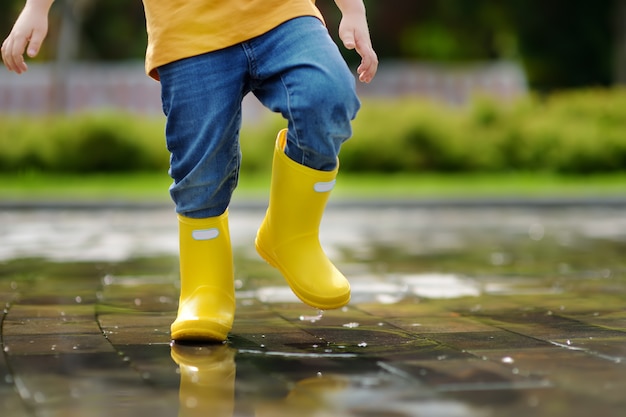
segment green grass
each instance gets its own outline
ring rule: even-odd
[[[588,176],[568,176],[545,173],[506,173],[474,174],[404,174],[383,176],[379,175],[346,175],[341,177],[337,187],[337,194],[348,197],[372,197],[379,196],[383,198],[464,198],[509,197],[569,197],[626,196],[626,173]]]
[[[460,174],[454,175],[432,174],[401,174],[393,175],[340,173],[334,197],[338,199],[378,199],[382,198],[397,199],[529,197],[626,197],[626,173],[580,177],[536,173],[484,174]],[[80,202],[91,201],[165,202],[169,201],[168,188],[172,180],[164,173],[77,175],[31,173],[18,175],[0,174],[0,202],[64,201]],[[234,199],[267,198],[269,183],[269,173],[254,175],[242,175]]]

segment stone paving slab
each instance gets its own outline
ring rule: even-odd
[[[95,252],[92,246],[72,260],[57,257],[54,251],[43,251],[46,256],[0,261],[1,344],[0,367],[0,415],[13,417],[68,416],[206,416],[446,416],[590,416],[621,417],[626,407],[626,273],[622,258],[609,256],[624,252],[626,231],[618,228],[623,215],[610,210],[598,216],[588,211],[578,223],[568,214],[517,211],[494,221],[493,213],[465,212],[462,219],[451,212],[408,211],[382,215],[389,223],[371,224],[371,218],[331,212],[330,249],[353,279],[354,301],[345,308],[321,313],[299,303],[276,274],[241,243],[236,249],[237,309],[235,325],[226,345],[170,344],[169,327],[177,306],[176,258],[165,250],[130,251],[121,259],[119,248],[103,254],[102,259],[89,259]],[[148,230],[117,214],[110,228],[115,240],[107,236],[106,227],[98,226],[95,247],[103,242],[138,243],[137,236],[150,236]],[[56,212],[54,229],[70,240],[73,227],[88,242],[82,220],[74,227]],[[235,227],[233,235],[242,243],[253,237],[256,213]],[[4,227],[16,245],[22,226]],[[360,236],[344,236],[338,226],[359,229]],[[152,211],[141,218],[147,224],[162,217]],[[29,214],[26,220],[43,219],[44,214]],[[36,254],[25,246],[13,253]],[[394,223],[399,214],[410,223]],[[538,239],[538,223],[545,230]],[[541,258],[548,251],[554,258]]]

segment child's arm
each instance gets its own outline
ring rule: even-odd
[[[374,77],[376,73],[378,65],[378,59],[371,42],[366,16],[366,11],[362,0],[335,0],[336,3],[342,14],[342,18],[339,29],[339,36],[347,49],[356,49],[357,53],[361,56],[361,63],[357,70],[358,75],[361,82],[369,83]]]
[[[19,74],[27,70],[28,68],[24,60],[24,52],[26,52],[30,58],[36,56],[47,33],[48,29],[48,12],[54,0],[26,0],[26,3],[12,30],[3,43],[1,49],[2,60],[8,69]]]

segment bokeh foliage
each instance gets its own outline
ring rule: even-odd
[[[626,16],[622,16],[624,0],[549,0],[422,0],[416,1],[394,0],[365,0],[374,43],[381,60],[392,59],[455,62],[500,59],[520,60],[525,67],[531,86],[542,91],[573,87],[608,85],[615,80],[615,50],[626,47],[618,42],[625,39],[623,28],[626,23]],[[80,43],[78,59],[101,60],[142,59],[146,45],[145,23],[141,1],[113,0],[57,0],[52,11],[49,41],[42,52],[42,59],[55,58],[63,6],[69,2],[80,25]],[[25,0],[6,0],[0,3],[0,36],[7,33]],[[331,34],[336,38],[339,14],[333,0],[316,0],[326,17]],[[357,59],[354,53],[344,51],[346,57],[353,65]]]
[[[354,137],[344,145],[340,157],[343,172],[487,172],[536,171],[573,174],[623,172],[626,168],[626,90],[614,88],[563,92],[544,97],[535,95],[507,105],[484,98],[477,98],[472,104],[462,108],[416,99],[367,99],[354,124]],[[0,117],[0,171],[9,172],[41,171],[74,173],[167,170],[169,159],[163,140],[163,119],[142,118],[125,114],[109,114],[60,116],[41,118]],[[248,173],[262,172],[270,169],[274,137],[286,123],[277,115],[260,124],[244,126],[241,137],[243,157],[242,170]]]

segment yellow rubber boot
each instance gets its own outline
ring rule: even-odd
[[[228,224],[228,211],[217,217],[202,219],[193,219],[179,215],[180,261],[180,277],[181,281],[180,298],[177,317],[171,327],[171,337],[175,340],[224,341],[232,327],[235,310],[234,282],[232,252]]]
[[[294,416],[303,417],[308,417],[338,415],[345,415],[340,412],[335,412],[337,405],[334,400],[341,398],[341,394],[348,388],[350,384],[348,379],[339,376],[321,377],[307,378],[296,383],[294,387],[286,397],[280,400],[268,401],[258,404],[255,409],[255,417],[290,417]]]
[[[280,271],[296,295],[306,304],[322,310],[338,308],[347,304],[350,299],[350,285],[346,278],[329,260],[321,247],[319,240],[319,226],[330,192],[334,185],[338,169],[329,172],[315,170],[297,163],[289,158],[284,152],[287,130],[281,130],[276,141],[273,162],[269,206],[265,217],[256,237],[256,249],[265,260]]]
[[[235,350],[226,345],[205,347],[181,346],[173,343],[171,353],[172,359],[179,365],[180,375],[179,400],[179,417],[233,417],[235,398],[235,378],[236,374],[235,355]]]

